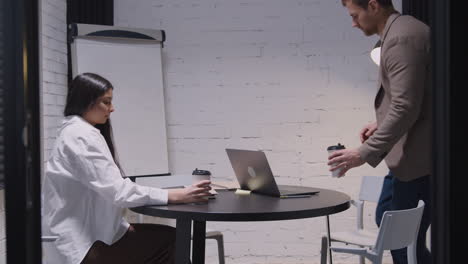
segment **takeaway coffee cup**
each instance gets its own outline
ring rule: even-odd
[[[205,180],[210,180],[211,178],[211,172],[207,170],[199,170],[197,167],[192,173],[192,184],[194,184],[200,181]]]
[[[345,146],[339,143],[336,145],[330,146],[327,148],[328,154],[329,155],[335,151],[338,150],[345,149]],[[333,171],[332,172],[332,177],[338,177],[338,176],[341,172],[342,169],[340,168],[341,169],[337,169]],[[336,163],[334,163],[330,165],[335,167]]]

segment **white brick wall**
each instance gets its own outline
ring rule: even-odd
[[[365,166],[351,171],[346,178],[332,180],[326,166],[326,146],[340,142],[350,148],[359,146],[358,134],[363,125],[374,119],[372,105],[376,90],[377,67],[373,65],[368,53],[378,38],[366,38],[359,30],[351,28],[351,20],[340,0],[236,0],[224,1],[202,0],[191,1],[173,0],[115,0],[115,24],[121,26],[163,29],[168,35],[163,51],[164,76],[169,142],[170,167],[173,174],[188,173],[196,167],[211,170],[216,180],[234,180],[234,175],[224,151],[228,147],[265,150],[280,184],[300,184],[340,190],[356,197],[362,175],[385,175],[387,169],[382,165],[375,169]],[[251,223],[208,223],[208,228],[224,231],[227,263],[319,263],[320,234],[326,230],[324,217],[303,220]],[[333,230],[354,228],[354,209],[330,217]],[[207,245],[208,263],[216,263],[216,246],[209,241]],[[356,263],[358,258],[335,254],[337,263]],[[373,227],[373,208],[368,208],[367,224]],[[387,255],[384,262],[392,263]],[[401,1],[395,1],[396,6],[401,6]]]
[[[42,126],[43,150],[42,158],[45,162],[49,154],[56,136],[56,131],[59,124],[63,117],[63,110],[66,102],[67,84],[67,48],[66,43],[67,39],[66,16],[66,0],[42,0],[41,9],[41,14],[42,18],[41,25],[41,33],[42,75]]]
[[[41,55],[41,79],[42,77],[41,108],[42,115],[41,121],[42,153],[43,165],[47,159],[56,137],[56,131],[63,117],[63,110],[66,102],[67,86],[67,47],[66,43],[67,39],[66,10],[66,0],[41,0],[41,21],[40,25],[41,35],[41,45],[40,49]]]

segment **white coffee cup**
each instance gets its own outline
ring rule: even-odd
[[[211,174],[209,171],[205,170],[198,170],[198,168],[197,168],[193,171],[192,176],[192,184],[198,183],[199,182],[203,180],[211,180]]]
[[[330,156],[333,152],[338,150],[345,149],[345,146],[338,143],[337,145],[329,146],[327,149],[328,155]],[[339,177],[340,174],[342,170],[342,168],[338,169],[337,169],[333,171],[332,172],[332,177]],[[329,166],[334,166],[338,165],[335,163],[333,163]]]

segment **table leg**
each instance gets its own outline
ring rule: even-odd
[[[329,252],[329,256],[330,264],[333,264],[332,259],[331,241],[330,228],[330,226],[329,215],[326,215],[327,229],[328,245]]]
[[[176,247],[175,264],[185,264],[190,263],[190,253],[191,231],[191,219],[176,219]]]
[[[204,221],[194,221],[193,240],[193,247],[192,258],[193,264],[204,264],[205,260],[205,256],[206,226],[206,222]]]

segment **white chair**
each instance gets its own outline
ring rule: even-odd
[[[218,253],[219,263],[221,264],[225,264],[224,254],[224,250],[223,235],[221,232],[217,231],[207,231],[206,234],[206,239],[213,239],[217,241]],[[41,238],[42,242],[53,242],[57,240],[58,236],[42,236]]]
[[[42,242],[53,242],[57,240],[58,236],[42,236],[41,239]]]
[[[330,232],[330,242],[327,235],[322,237],[321,260],[321,264],[325,264],[331,243],[332,242],[342,242],[342,243],[355,245],[363,247],[368,247],[373,245],[377,234],[375,231],[371,231],[364,228],[364,208],[365,202],[377,203],[379,199],[383,183],[384,177],[370,176],[363,176],[361,182],[359,196],[358,200],[351,200],[351,204],[357,208],[357,225],[355,230],[338,232]],[[360,258],[360,264],[364,264],[366,259],[362,256]]]
[[[386,211],[383,216],[379,231],[375,240],[374,245],[367,248],[332,247],[331,249],[335,252],[354,254],[367,258],[374,264],[381,264],[384,250],[392,250],[407,247],[408,255],[408,264],[417,264],[416,255],[416,244],[418,236],[419,227],[424,210],[424,202],[420,200],[417,207],[415,208],[404,210]]]
[[[50,256],[48,256],[44,251],[46,250],[42,250],[42,264],[51,264],[55,262],[53,261],[52,260]],[[58,236],[42,236],[41,238],[41,242],[44,243],[48,243],[53,242],[58,239]]]
[[[162,188],[178,186],[186,186],[191,184],[191,175],[175,175],[171,176],[146,177],[136,177],[135,182],[141,185]],[[223,235],[220,231],[215,231],[207,230],[206,235],[206,239],[214,239],[217,243],[219,264],[225,264],[224,248]],[[143,222],[143,215],[139,214],[138,217],[138,222],[141,223]]]
[[[421,199],[416,208],[402,210],[386,211],[383,216],[378,234],[372,246],[365,248],[337,247],[331,247],[332,251],[336,252],[354,254],[367,258],[374,264],[381,264],[384,250],[393,250],[407,247],[407,252],[408,264],[417,264],[416,256],[416,245],[419,228],[424,208],[424,203]]]
[[[206,239],[212,239],[216,240],[218,249],[218,255],[219,263],[221,264],[225,264],[224,248],[223,235],[220,231],[207,231],[206,234]]]
[[[355,206],[357,211],[356,224],[356,229],[354,230],[338,232],[330,232],[330,241],[328,241],[328,236],[324,235],[322,239],[321,260],[320,264],[325,264],[327,260],[327,253],[332,242],[342,242],[342,243],[355,245],[363,247],[367,247],[372,246],[378,234],[374,231],[371,231],[364,228],[364,204],[367,202],[378,203],[382,188],[384,177],[368,176],[362,176],[361,185],[359,193],[359,200],[351,200],[351,205]],[[359,259],[359,263],[364,264],[366,259],[362,255]]]
[[[48,227],[44,222],[45,221],[41,221],[42,226],[41,230],[42,234],[41,236],[42,258],[42,263],[45,264],[57,264],[62,262],[54,259],[54,257],[49,256],[52,255],[56,252],[52,252],[50,255],[51,252],[45,252],[47,251],[54,250],[56,251],[55,247],[51,246],[51,242],[55,242],[58,238],[59,237],[55,235],[51,235],[51,233]],[[41,209],[41,218],[42,216],[43,211]],[[43,199],[43,196],[41,196],[41,199]],[[41,203],[43,204],[42,200]],[[48,248],[49,250],[46,249]]]

